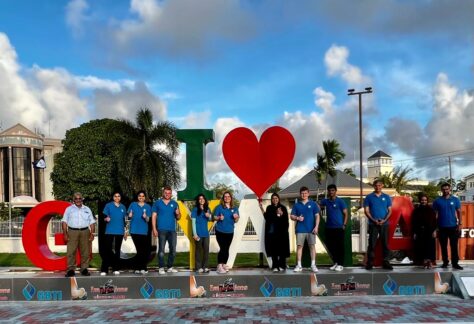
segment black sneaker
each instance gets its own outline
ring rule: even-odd
[[[86,269],[85,269],[81,271],[81,275],[84,276],[90,276],[90,272]]]
[[[65,273],[65,277],[74,277],[75,275],[75,271],[73,270],[68,270],[66,274]]]
[[[368,263],[365,267],[366,270],[372,270],[373,269],[373,265],[370,263]]]
[[[448,268],[448,263],[443,263],[441,266],[441,268],[445,268],[444,269]]]
[[[393,270],[393,266],[388,262],[384,262],[382,268],[388,270]]]
[[[452,267],[453,269],[462,270],[463,270],[463,267],[458,264],[453,264]]]

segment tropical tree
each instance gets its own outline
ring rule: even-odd
[[[355,178],[356,178],[356,176],[352,168],[346,168],[342,171],[345,173]]]
[[[161,192],[161,188],[165,185],[176,187],[180,181],[180,172],[175,158],[178,152],[179,142],[176,137],[176,129],[172,123],[166,122],[160,122],[154,123],[152,113],[149,109],[145,108],[139,110],[136,115],[135,124],[127,120],[120,120],[120,130],[127,139],[123,143],[119,158],[119,182],[124,192],[131,196],[138,190],[145,190],[151,198],[156,198],[160,196]]]
[[[236,194],[239,192],[230,185],[227,185],[223,183],[217,183],[215,184],[210,185],[210,190],[215,192],[215,199],[221,199],[224,193],[226,192],[230,192],[233,198],[234,205],[239,206],[240,202],[236,197]]]
[[[402,193],[403,188],[405,188],[409,181],[413,180],[408,177],[409,173],[413,170],[409,167],[404,167],[398,166],[394,170],[379,177],[378,179],[382,181],[385,187],[390,188],[395,188],[398,193]]]
[[[55,162],[51,177],[53,184],[53,193],[56,199],[65,200],[70,200],[73,193],[78,191],[82,193],[89,206],[93,209],[94,213],[98,213],[98,204],[109,200],[114,190],[121,190],[118,179],[118,167],[117,162],[121,146],[126,137],[119,131],[121,123],[115,120],[107,119],[100,119],[85,123],[78,127],[68,130],[63,141],[63,151],[55,155]]]
[[[345,154],[340,148],[340,144],[334,139],[331,140],[323,141],[323,150],[324,154],[322,155],[318,153],[317,156],[317,168],[321,174],[325,176],[325,188],[327,188],[328,182],[328,176],[335,177],[337,173],[336,170],[336,165],[341,162],[345,158]],[[327,196],[327,190],[326,192],[326,198]]]

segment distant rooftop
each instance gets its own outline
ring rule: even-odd
[[[378,150],[378,151],[369,157],[368,159],[375,158],[386,157],[391,158],[391,156],[380,150]]]

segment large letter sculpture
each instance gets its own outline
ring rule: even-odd
[[[393,198],[392,203],[392,214],[389,220],[389,234],[388,245],[390,250],[402,250],[411,253],[413,249],[412,228],[411,216],[414,208],[411,200],[407,197],[398,196]],[[376,248],[375,266],[381,265],[383,260],[381,241],[378,241]],[[399,237],[393,237],[398,224],[400,225],[400,229],[403,236]]]
[[[48,201],[39,204],[30,211],[26,217],[23,227],[22,236],[23,245],[27,256],[34,265],[45,270],[65,270],[67,267],[67,258],[63,256],[59,256],[53,253],[50,249],[47,242],[47,229],[51,216],[58,214],[62,216],[66,208],[72,204],[62,201]]]

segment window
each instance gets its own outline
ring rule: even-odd
[[[458,197],[460,198],[460,201],[465,201],[465,198],[467,197],[463,196]]]
[[[31,150],[28,148],[23,148],[14,147],[12,150],[13,181],[13,197],[23,195],[32,196],[32,189],[31,154]]]

